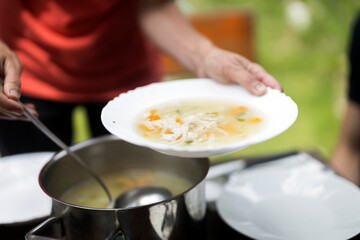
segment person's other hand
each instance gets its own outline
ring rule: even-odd
[[[198,70],[198,76],[211,78],[219,82],[226,84],[240,84],[251,93],[255,95],[262,95],[266,93],[266,87],[270,87],[282,91],[282,88],[278,81],[268,73],[259,65],[250,61],[244,57],[235,53],[218,48],[212,45],[203,51],[201,64]]]
[[[24,120],[27,118],[23,115],[24,110],[20,103],[16,102],[20,99],[20,89],[21,85],[20,78],[22,67],[21,63],[16,54],[12,51],[9,48],[6,44],[0,41],[0,118],[5,119],[15,119]],[[37,113],[33,104],[26,104],[30,111],[37,116]]]

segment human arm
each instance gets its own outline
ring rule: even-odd
[[[21,85],[20,78],[22,67],[21,63],[17,56],[5,43],[0,40],[0,119],[26,119],[23,113],[23,107],[17,101],[20,97],[20,89]],[[37,115],[34,106],[31,104],[25,104],[33,114]]]
[[[345,117],[343,121],[339,140],[334,152],[331,158],[331,164],[335,171],[340,175],[356,184],[360,187],[360,108],[359,104],[353,102],[349,99],[347,106]]]
[[[168,0],[139,0],[139,22],[144,32],[151,41],[162,50],[170,55],[189,70],[201,77],[209,77],[226,84],[233,83],[240,84],[250,92],[256,95],[263,95],[266,91],[265,86],[281,90],[280,84],[260,66],[237,54],[221,49],[216,46],[208,39],[195,30],[178,9],[174,1]]]

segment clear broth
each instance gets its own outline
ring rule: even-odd
[[[198,147],[201,146],[216,146],[234,143],[242,140],[253,134],[257,133],[261,128],[265,120],[263,114],[256,110],[241,104],[235,103],[228,101],[206,100],[188,100],[186,101],[178,101],[156,106],[151,109],[149,109],[140,116],[137,122],[137,131],[144,137],[152,141],[171,145],[190,146]]]
[[[124,170],[102,176],[102,179],[108,188],[111,194],[114,198],[125,191],[139,186],[150,185],[160,186],[166,188],[171,192],[173,196],[177,195],[189,189],[192,185],[190,181],[173,174],[159,170],[137,169],[132,169],[130,170]],[[96,208],[105,208],[108,206],[109,202],[107,197],[103,190],[95,180],[91,179],[87,179],[70,188],[61,195],[59,199],[65,202],[80,206]]]

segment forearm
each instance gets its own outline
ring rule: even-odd
[[[228,84],[240,84],[251,93],[257,95],[263,95],[266,91],[266,86],[276,89],[281,90],[281,85],[268,73],[259,65],[252,62],[238,54],[227,51],[216,46],[208,39],[194,29],[190,23],[182,14],[178,9],[173,0],[139,0],[139,22],[142,29],[145,34],[158,48],[167,53],[184,66],[199,77],[205,77],[213,79],[221,83]]]
[[[174,58],[189,70],[201,76],[200,62],[206,53],[208,48],[212,46],[212,43],[206,38],[196,31],[189,22],[182,14],[177,7],[174,1],[168,1],[160,6],[151,8],[150,7],[139,9],[139,21],[143,31],[152,42],[159,48]]]
[[[342,133],[341,137],[349,148],[350,149],[354,152],[356,152],[360,155],[360,106],[356,103],[349,100],[347,105],[347,109],[345,117],[343,124]]]
[[[349,102],[347,107],[347,111],[344,119],[340,137],[339,142],[333,154],[331,159],[331,163],[334,169],[341,175],[351,181],[360,186],[360,121],[360,107],[354,103]]]
[[[360,165],[359,160],[360,156],[358,151],[355,151],[347,145],[343,143],[339,143],[334,152],[331,159],[331,165],[338,174],[357,185],[360,187]]]

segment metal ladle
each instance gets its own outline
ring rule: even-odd
[[[159,186],[155,186],[147,185],[146,186],[142,186],[133,188],[121,194],[116,198],[115,203],[115,208],[124,208],[141,206],[158,202],[165,200],[171,197],[173,195],[167,189]]]
[[[105,192],[109,200],[108,208],[120,208],[131,207],[149,204],[161,201],[171,197],[172,195],[168,190],[162,187],[156,186],[144,186],[131,189],[124,193],[119,195],[114,201],[109,190],[101,179],[83,160],[76,154],[63,142],[41,122],[38,118],[33,115],[23,103],[19,100],[18,102],[23,106],[24,110],[24,115],[40,130],[56,144],[75,160],[95,179]]]
[[[56,144],[75,160],[96,180],[105,192],[110,202],[109,207],[111,207],[115,204],[112,198],[109,190],[99,176],[83,161],[82,161],[80,157],[72,151],[70,149],[67,145],[63,142],[51,131],[36,117],[32,114],[26,106],[19,100],[17,101],[23,106],[24,110],[24,115],[40,130]]]

